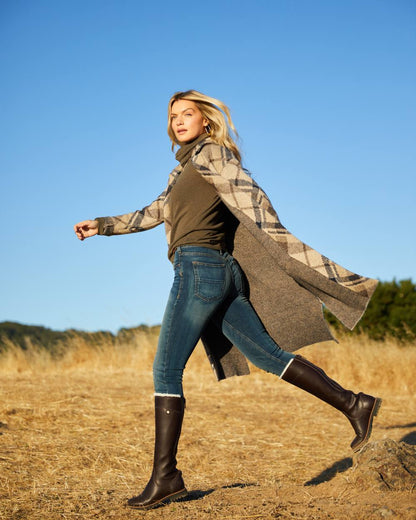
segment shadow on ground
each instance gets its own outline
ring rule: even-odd
[[[255,483],[235,483],[233,484],[227,485],[216,488],[212,488],[205,490],[195,490],[189,491],[185,497],[173,501],[176,503],[190,502],[202,499],[215,491],[221,489],[244,488],[254,486],[259,486]],[[150,509],[154,510],[162,508],[172,503],[172,501],[167,501],[156,505]]]
[[[379,426],[380,429],[400,429],[416,427],[416,422],[411,422],[413,423],[395,425],[383,426]]]
[[[199,500],[219,489],[245,488],[259,485],[255,483],[235,483],[228,485],[222,486],[218,488],[212,488],[205,490],[195,490],[189,491],[188,495],[183,498],[178,500],[178,502],[187,502],[192,501]]]
[[[403,442],[410,445],[416,445],[416,430],[414,431],[409,433],[403,436],[400,440],[400,442]],[[416,427],[416,422],[400,425],[392,425],[381,427],[382,428],[387,430],[394,429],[400,429],[411,428]]]
[[[305,483],[304,486],[313,486],[318,485],[322,483],[327,482],[334,478],[338,474],[346,471],[353,466],[353,461],[351,457],[347,457],[336,462],[331,466],[323,471],[318,475]]]
[[[416,446],[416,431],[413,431],[404,436],[400,441],[410,445]]]

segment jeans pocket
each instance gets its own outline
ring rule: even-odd
[[[193,261],[192,264],[194,273],[195,295],[202,300],[209,302],[217,301],[221,300],[224,296],[225,283],[226,269],[224,264]]]

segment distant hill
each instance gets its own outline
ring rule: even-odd
[[[73,329],[69,329],[64,331],[57,331],[46,327],[33,325],[27,325],[16,322],[5,321],[0,323],[0,351],[5,350],[10,343],[25,350],[32,346],[43,348],[49,351],[54,351],[65,345],[69,341],[78,338],[91,344],[98,345],[103,342],[110,343],[126,342],[138,332],[143,332],[151,334],[158,333],[160,326],[152,326],[142,325],[132,328],[121,328],[116,335],[108,331],[88,332]]]

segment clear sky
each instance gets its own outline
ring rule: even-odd
[[[111,330],[138,325],[160,323],[172,279],[163,226],[143,233],[114,237],[95,237],[79,243],[73,232],[73,224],[83,219],[129,212],[149,204],[163,189],[170,171],[176,164],[166,132],[167,101],[175,91],[194,88],[228,103],[241,138],[244,163],[270,197],[284,225],[299,238],[347,268],[364,275],[384,280],[416,278],[416,66],[416,4],[414,0],[213,0],[209,2],[187,2],[123,0],[1,0],[0,7],[1,184],[0,189],[2,232],[1,240],[0,321],[10,320],[62,329]]]

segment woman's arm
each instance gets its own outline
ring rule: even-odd
[[[95,219],[98,223],[98,234],[107,236],[133,233],[148,230],[162,223],[163,221],[163,206],[165,198],[166,189],[157,199],[143,209],[122,215],[110,217],[100,217]]]
[[[163,222],[163,207],[166,191],[166,189],[157,199],[143,209],[122,215],[109,217],[100,217],[93,220],[87,220],[80,222],[74,226],[74,230],[77,236],[80,240],[97,235],[105,235],[107,236],[125,234],[143,231],[155,227]]]

